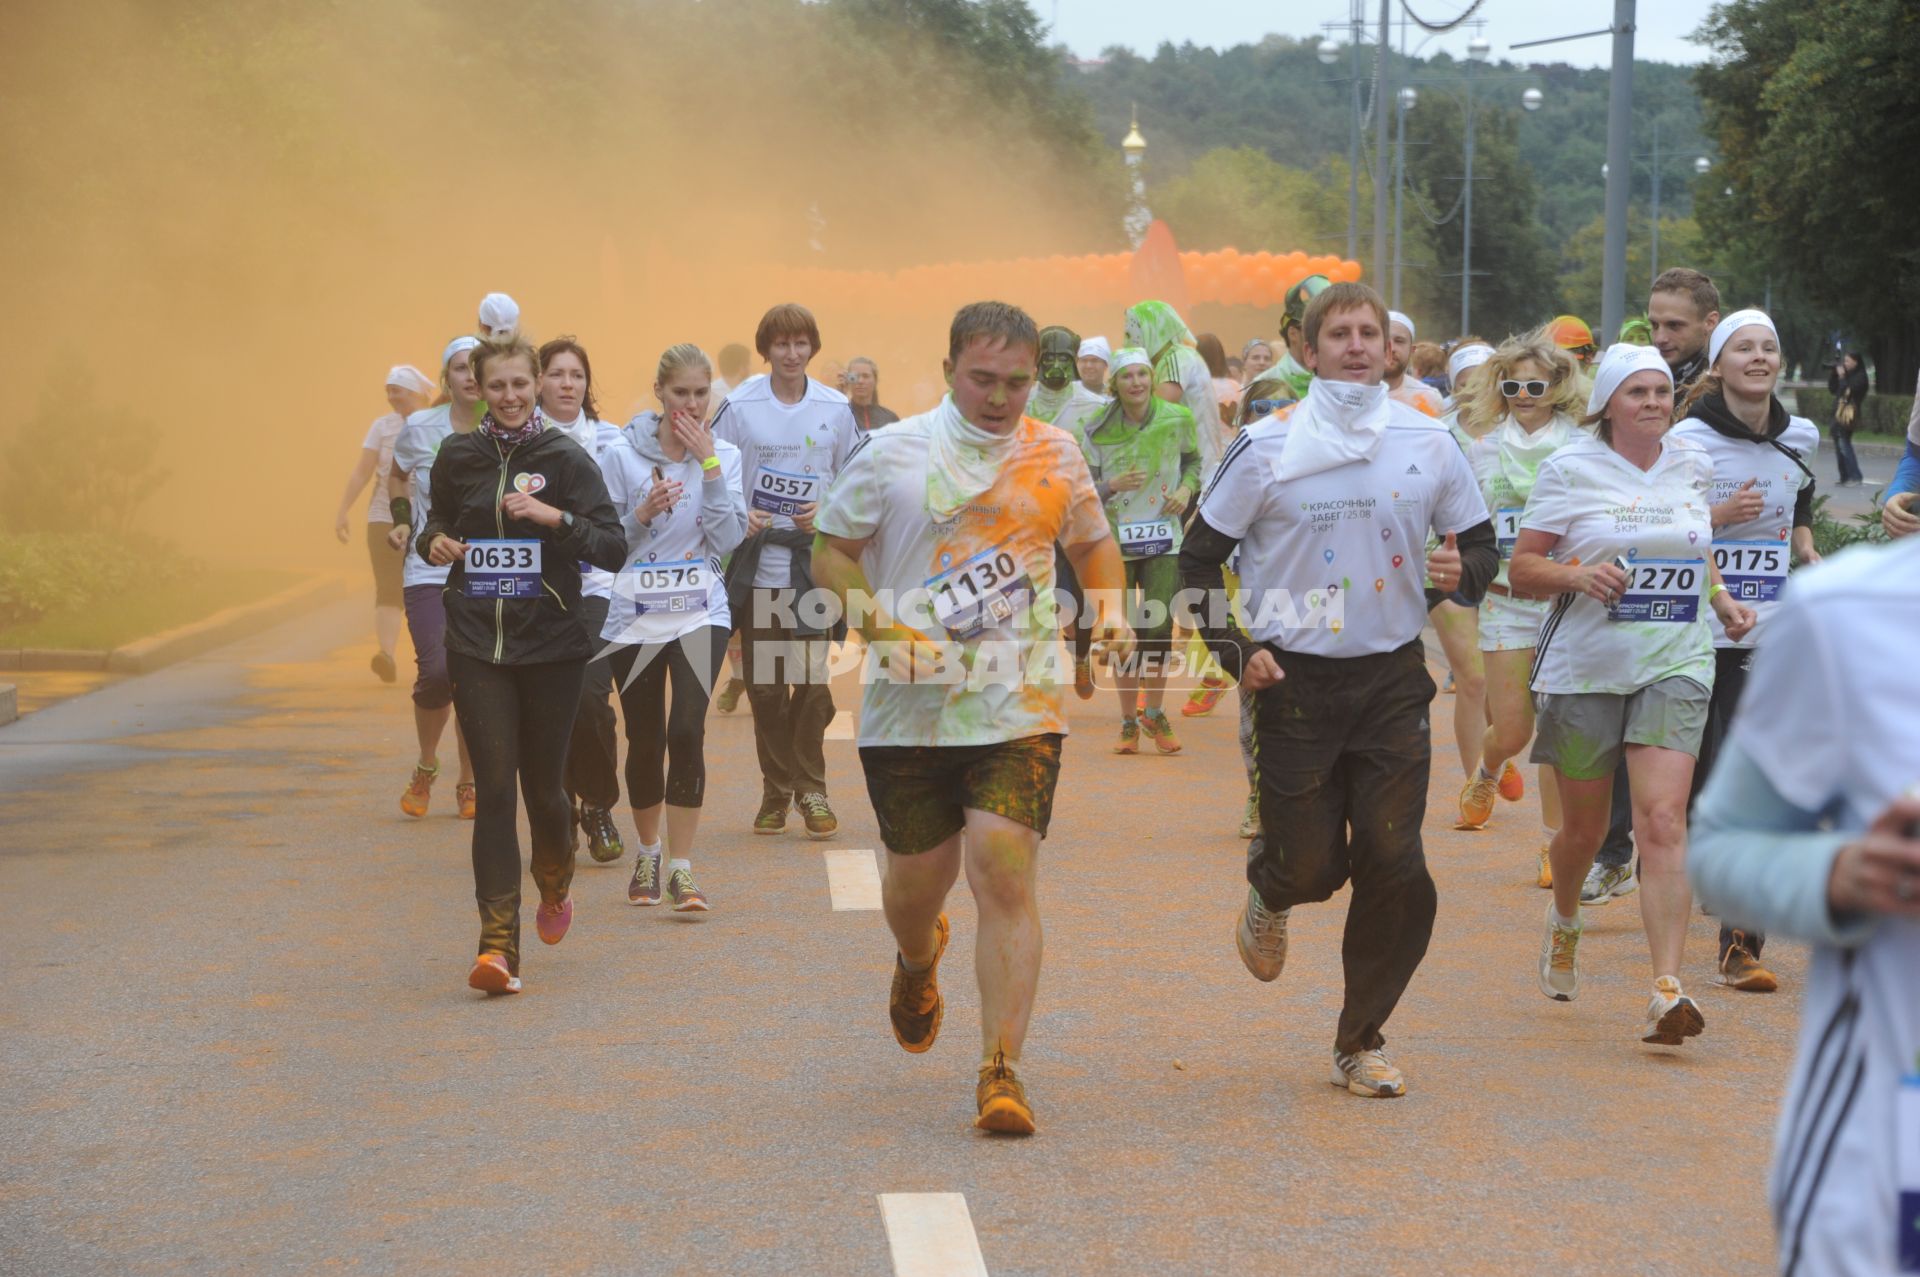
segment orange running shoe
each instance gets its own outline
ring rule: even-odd
[[[429,809],[432,784],[439,774],[437,763],[432,769],[416,765],[409,784],[400,801],[401,810],[408,816],[416,818],[424,817]]]
[[[1501,798],[1510,802],[1518,802],[1525,796],[1525,778],[1512,760],[1507,760],[1498,782],[1498,793]]]
[[[1095,686],[1090,656],[1074,660],[1074,688],[1076,696],[1082,700],[1089,700],[1095,695]]]
[[[1542,843],[1539,852],[1539,863],[1536,884],[1540,889],[1551,889],[1553,884],[1553,875],[1550,858],[1551,838]]]
[[[996,1052],[993,1062],[980,1068],[976,1094],[978,1112],[975,1128],[1002,1134],[1031,1135],[1036,1129],[1032,1109],[1021,1083],[1001,1052]]]
[[[476,818],[477,802],[476,786],[473,782],[456,784],[456,796],[459,819],[472,820]]]
[[[468,978],[469,987],[485,992],[490,996],[519,993],[522,988],[521,979],[510,971],[505,955],[497,952],[482,952],[476,959]]]
[[[1461,792],[1459,802],[1460,819],[1456,828],[1463,830],[1477,830],[1484,827],[1490,818],[1498,795],[1497,781],[1493,778],[1486,776],[1483,769],[1477,769],[1474,777],[1466,782]]]
[[[1139,751],[1140,727],[1137,718],[1125,718],[1122,723],[1119,740],[1114,749],[1115,754],[1128,755],[1136,755]]]
[[[1228,686],[1224,680],[1208,680],[1203,683],[1203,687],[1193,692],[1182,707],[1181,712],[1184,717],[1200,717],[1211,713],[1225,695]]]
[[[1146,710],[1139,721],[1142,729],[1152,739],[1157,751],[1162,754],[1174,754],[1180,752],[1182,747],[1175,735],[1170,721],[1162,710]]]
[[[950,925],[943,912],[936,920],[937,948],[931,963],[924,972],[911,972],[904,966],[904,959],[897,954],[890,992],[889,1013],[894,1035],[902,1048],[911,1053],[924,1053],[934,1044],[943,1018],[944,1003],[937,986],[937,970],[950,936]]]

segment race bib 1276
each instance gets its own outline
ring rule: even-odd
[[[1120,550],[1124,559],[1142,559],[1167,554],[1172,551],[1176,527],[1175,520],[1170,518],[1124,522],[1118,525]]]

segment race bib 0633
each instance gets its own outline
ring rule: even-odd
[[[1786,581],[1789,564],[1789,546],[1779,541],[1714,541],[1713,555],[1727,589],[1735,598],[1744,602],[1771,602],[1778,599]]]
[[[1705,577],[1705,560],[1644,559],[1631,563],[1631,579],[1618,602],[1609,612],[1610,619],[1616,621],[1683,623],[1698,620],[1701,584]]]
[[[541,590],[541,542],[537,540],[483,540],[469,540],[465,564],[463,592],[467,597],[508,599],[536,596]]]

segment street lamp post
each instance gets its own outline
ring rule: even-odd
[[[1653,148],[1650,158],[1652,178],[1651,187],[1650,229],[1651,233],[1651,278],[1657,280],[1660,273],[1660,215],[1663,160],[1660,149],[1660,120],[1656,114],[1653,132]],[[1692,165],[1695,173],[1703,175],[1711,169],[1711,161],[1705,156],[1695,157]]]
[[[1359,28],[1358,11],[1350,5],[1350,73],[1349,190],[1346,258],[1355,261],[1357,252],[1358,167],[1360,144],[1360,110],[1358,69],[1359,47]],[[1329,36],[1318,46],[1317,53],[1322,64],[1331,66],[1339,60],[1342,48]]]
[[[1403,265],[1402,214],[1405,148],[1405,128],[1406,114],[1417,103],[1418,95],[1413,86],[1405,86],[1396,95],[1397,108],[1396,139],[1394,165],[1393,233],[1394,241],[1391,286],[1392,305],[1394,309],[1402,309],[1402,271]]]
[[[1473,65],[1485,61],[1490,54],[1490,45],[1484,36],[1475,35],[1468,45],[1469,61],[1465,78],[1466,88],[1465,159],[1461,282],[1462,286],[1460,333],[1470,333],[1473,163],[1475,150],[1475,117],[1473,97]]]

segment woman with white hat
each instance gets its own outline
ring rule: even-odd
[[[410,364],[391,367],[384,386],[390,412],[375,419],[363,439],[360,455],[348,478],[336,511],[335,536],[344,544],[350,541],[349,511],[362,490],[373,484],[365,518],[365,539],[375,581],[375,625],[378,650],[370,662],[371,669],[383,682],[392,683],[398,678],[394,655],[402,619],[403,552],[388,543],[393,520],[384,496],[392,463],[394,444],[409,415],[427,406],[435,386],[424,374]]]
[[[1812,532],[1812,502],[1816,484],[1810,461],[1820,442],[1817,427],[1808,419],[1791,416],[1774,394],[1783,363],[1776,327],[1764,312],[1749,308],[1729,314],[1715,327],[1708,343],[1708,370],[1695,384],[1672,435],[1699,443],[1713,460],[1713,557],[1732,593],[1756,612],[1756,628],[1741,639],[1730,637],[1714,617],[1715,678],[1692,791],[1697,798],[1726,737],[1743,694],[1757,641],[1785,586],[1790,563],[1818,563]],[[1723,924],[1719,941],[1719,982],[1744,991],[1772,992],[1778,979],[1759,962],[1766,936],[1756,929]]]
[[[1548,998],[1567,1002],[1577,997],[1581,886],[1607,829],[1615,768],[1624,752],[1631,783],[1641,882],[1641,915],[1652,959],[1653,994],[1637,1031],[1642,1042],[1675,1046],[1704,1029],[1704,1016],[1682,989],[1680,975],[1691,902],[1685,864],[1687,803],[1716,670],[1709,610],[1736,642],[1752,629],[1755,614],[1728,591],[1712,558],[1712,460],[1692,439],[1670,436],[1674,381],[1663,357],[1653,348],[1615,345],[1601,361],[1583,422],[1594,434],[1577,436],[1542,463],[1523,513],[1508,573],[1512,590],[1555,600],[1539,634],[1531,682],[1538,707],[1532,761],[1558,770],[1564,821],[1549,847],[1554,897],[1546,910],[1539,967],[1540,988]]]

